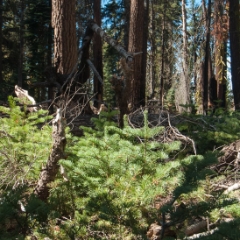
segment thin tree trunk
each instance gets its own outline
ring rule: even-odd
[[[160,82],[160,105],[163,110],[164,98],[163,100],[164,96],[164,71],[165,73],[164,65],[165,67],[164,63],[165,59],[164,60],[165,56],[165,36],[164,38],[165,32],[165,14],[163,15],[162,26],[162,35],[161,52],[161,56],[162,54],[161,61],[161,65]],[[165,3],[164,6],[165,8]]]
[[[95,33],[93,40],[93,51],[94,65],[97,71],[103,80],[103,72],[102,53],[102,40],[100,36],[96,34]],[[98,108],[99,108],[101,103],[103,100],[103,86],[96,75],[95,73],[94,78],[94,93],[96,94],[95,96],[97,99],[98,100],[94,102],[94,106]],[[97,1],[94,1],[94,21],[95,21],[97,25],[101,27],[101,0]]]
[[[209,86],[211,77],[210,76],[210,70],[209,68],[211,64],[210,61],[211,56],[210,53],[210,31],[211,13],[211,0],[208,0],[208,11],[207,11],[205,3],[205,0],[202,0],[203,9],[204,13],[205,20],[206,34],[205,52],[204,63],[203,82],[203,111],[206,116],[208,112],[209,96]]]
[[[148,34],[149,14],[149,0],[146,0],[146,5],[144,11],[144,23],[143,46],[142,63],[142,79],[140,89],[140,99],[142,99],[141,103],[144,107],[145,106],[146,94],[146,74],[147,56],[147,52]]]

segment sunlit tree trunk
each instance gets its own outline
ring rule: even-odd
[[[143,26],[144,18],[143,20],[144,8],[144,1],[140,0],[131,0],[130,13],[129,37],[128,48],[128,52],[135,53],[137,53],[142,52],[143,48]],[[132,71],[133,71],[130,79],[131,83],[131,87],[129,96],[128,97],[128,102],[131,106],[133,108],[137,108],[141,106],[144,99],[141,99],[141,91],[140,89],[142,85],[142,81],[144,81],[142,74],[142,54],[139,54],[134,57],[134,60],[131,67],[132,67]]]
[[[77,44],[76,37],[75,14],[75,0],[52,0],[52,26],[54,29],[54,63],[57,69],[57,73],[64,74],[68,74],[72,72],[77,62]]]
[[[227,16],[228,15],[224,14],[224,9],[225,5],[223,0],[217,0],[214,4],[214,31],[213,31],[215,38],[215,71],[216,85],[216,89],[211,89],[212,93],[213,101],[216,100],[217,102],[217,106],[220,107],[226,107],[226,90],[227,92],[226,82],[227,74],[226,76],[227,68],[227,48],[226,43],[228,36],[228,21]],[[216,105],[216,102],[212,103]]]
[[[240,108],[240,70],[239,72],[240,66],[240,21],[239,16],[240,18],[239,7],[239,0],[229,0],[229,14],[230,20],[229,24],[230,38],[230,42],[231,62],[232,84],[234,99],[235,109],[239,110]]]
[[[189,106],[186,106],[190,104],[190,83],[188,71],[188,52],[187,47],[188,49],[187,29],[187,20],[186,11],[185,0],[182,0],[182,23],[183,37],[182,56],[182,71],[179,84],[177,89],[175,93],[176,105],[177,109],[180,113],[183,112],[189,112],[190,110]]]

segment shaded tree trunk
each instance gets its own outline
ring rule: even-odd
[[[93,40],[93,53],[94,65],[97,71],[103,80],[103,73],[102,54],[102,40],[100,35],[95,34]],[[97,101],[94,102],[94,106],[98,108],[99,108],[103,100],[103,86],[96,75],[95,73],[94,78],[94,93],[97,100]],[[97,1],[94,1],[94,20],[99,27],[101,27],[101,0]]]
[[[75,0],[52,0],[52,26],[54,29],[54,63],[56,67],[57,73],[64,74],[68,74],[72,72],[77,62],[77,42],[76,37],[75,14]]]
[[[131,0],[130,11],[130,18],[129,33],[128,52],[133,53],[135,53],[142,52],[143,48],[143,23],[144,5],[144,1],[140,0]],[[142,74],[142,54],[139,54],[134,57],[133,65],[129,67],[131,67],[133,72],[130,79],[131,84],[131,88],[130,90],[131,94],[129,94],[128,98],[128,102],[131,106],[132,109],[140,107],[140,106],[144,100],[145,99],[141,99],[141,91],[142,81],[144,81]]]
[[[152,30],[150,34],[149,40],[150,44],[150,49],[151,54],[150,57],[149,76],[149,99],[152,99],[156,97],[155,95],[156,81],[156,66],[155,62],[156,50],[156,28],[155,20],[156,22],[155,15],[155,9],[154,7],[155,1],[151,1],[151,12],[150,17],[151,15],[150,23],[150,27]]]
[[[209,97],[209,90],[210,80],[212,77],[211,68],[211,62],[210,43],[210,32],[211,12],[211,0],[208,0],[208,9],[206,9],[205,0],[202,0],[202,4],[205,20],[206,34],[205,53],[204,60],[203,79],[203,113],[207,115],[208,111]]]
[[[18,70],[18,86],[22,87],[23,85],[23,66],[24,48],[24,17],[25,5],[25,1],[23,0],[21,0],[21,14],[20,21],[19,38],[19,53]]]
[[[3,81],[3,77],[2,72],[3,68],[2,63],[3,57],[2,47],[3,33],[2,35],[3,20],[2,16],[3,10],[3,0],[0,0],[0,84],[2,87]]]
[[[230,40],[231,63],[232,83],[232,84],[234,99],[235,109],[240,111],[240,70],[239,72],[240,66],[240,22],[239,15],[240,17],[239,8],[239,0],[229,0],[229,16],[230,20],[229,24]]]

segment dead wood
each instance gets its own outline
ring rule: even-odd
[[[15,93],[19,99],[19,102],[22,104],[26,105],[30,104],[32,105],[36,105],[36,103],[35,99],[28,94],[28,91],[23,89],[17,85],[15,85]],[[28,107],[28,109],[30,112],[34,112],[37,111],[37,107]]]
[[[65,132],[65,122],[62,116],[62,114],[61,109],[58,109],[57,112],[55,119],[52,121],[53,127],[53,131],[52,136],[53,140],[53,144],[51,152],[44,169],[42,169],[39,179],[34,191],[37,197],[44,201],[47,201],[49,194],[49,184],[54,180],[59,169],[58,161],[61,159],[64,159],[65,155],[64,156],[64,151],[66,143]]]

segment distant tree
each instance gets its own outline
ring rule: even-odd
[[[239,5],[239,1],[237,0],[229,0],[229,15],[230,21],[229,23],[230,41],[231,62],[232,84],[234,99],[235,109],[240,111],[240,70],[239,72],[240,66],[240,57],[239,59],[240,53],[240,32],[239,34],[240,28],[240,20]]]

